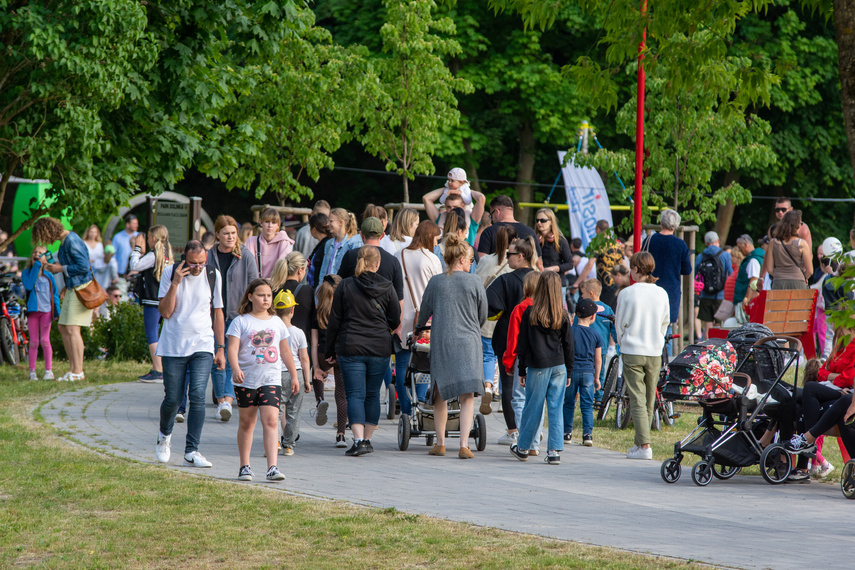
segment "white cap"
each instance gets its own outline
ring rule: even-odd
[[[449,171],[447,178],[450,180],[465,182],[468,181],[466,173],[464,169],[456,167]]]
[[[823,240],[822,245],[823,255],[828,256],[833,256],[838,254],[842,252],[843,250],[842,244],[838,238],[834,237],[830,237]]]

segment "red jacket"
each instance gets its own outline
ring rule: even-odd
[[[818,381],[826,381],[830,373],[838,373],[839,375],[833,380],[833,384],[841,388],[852,388],[855,377],[855,341],[851,341],[841,353],[836,348],[828,359],[822,366],[818,372]]]
[[[515,307],[512,312],[510,318],[506,351],[502,357],[502,362],[509,374],[512,374],[514,363],[517,357],[517,349],[521,317],[524,311],[533,304],[532,298],[525,298],[522,302]]]

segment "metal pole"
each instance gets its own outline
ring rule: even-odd
[[[197,240],[201,239],[201,197],[190,197],[189,214],[190,221],[189,236],[189,240]]]
[[[636,158],[634,204],[634,246],[635,252],[641,251],[642,202],[643,160],[644,109],[645,79],[643,65],[643,53],[646,43],[646,26],[639,47],[637,86],[637,117],[636,140]],[[646,14],[647,2],[642,0],[642,14]]]
[[[587,121],[583,121],[581,126],[582,134],[582,143],[581,152],[584,156],[588,154],[589,125]]]

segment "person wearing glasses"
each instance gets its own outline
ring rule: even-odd
[[[464,239],[453,233],[446,238],[444,260],[447,268],[446,272],[433,276],[427,284],[422,299],[417,327],[423,327],[431,319],[431,346],[430,357],[436,441],[429,455],[445,456],[445,429],[447,421],[447,402],[457,397],[460,405],[460,433],[458,458],[469,459],[474,457],[469,447],[468,436],[474,421],[474,397],[483,393],[483,360],[480,328],[487,321],[488,307],[487,297],[481,279],[469,271],[474,261],[474,251]]]
[[[540,258],[542,254],[541,247],[536,234],[531,228],[515,220],[514,215],[514,207],[512,199],[505,195],[500,195],[491,200],[489,210],[493,224],[482,233],[479,240],[477,254],[478,259],[486,255],[496,253],[496,231],[505,224],[513,226],[519,238],[531,237],[535,242],[537,256],[536,265],[541,270],[543,266]]]
[[[774,208],[774,213],[777,220],[779,223],[783,218],[787,212],[793,211],[793,208],[790,199],[785,197],[779,197],[776,201]],[[809,226],[802,221],[800,224],[797,237],[803,240],[807,243],[807,247],[809,251],[813,251],[811,232]],[[774,230],[772,229],[778,224],[773,224],[767,233],[769,240],[773,237]]]
[[[557,272],[561,278],[562,292],[562,299],[566,299],[566,291],[567,283],[566,272],[574,268],[573,259],[569,244],[560,230],[554,211],[548,208],[542,208],[535,214],[535,231],[542,253],[543,271],[550,271]]]

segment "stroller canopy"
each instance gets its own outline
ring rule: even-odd
[[[732,344],[725,339],[710,339],[688,346],[669,364],[663,392],[664,398],[676,400],[729,398],[733,395],[732,384],[732,377],[736,369],[737,361],[737,353]]]

